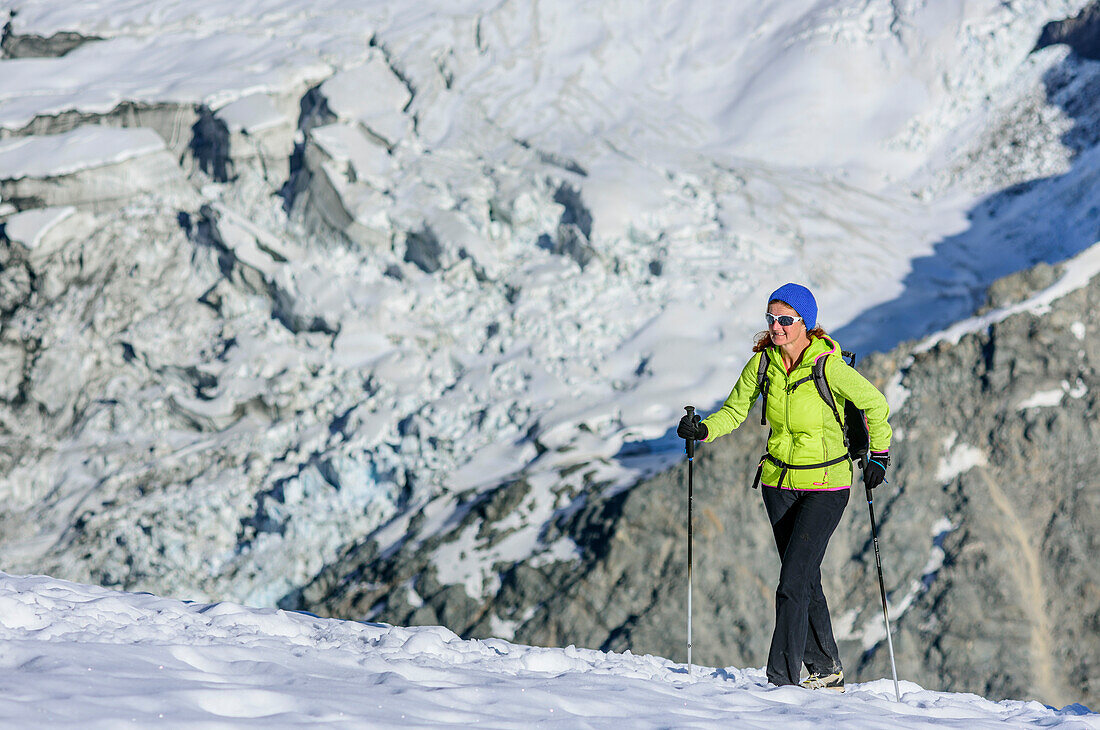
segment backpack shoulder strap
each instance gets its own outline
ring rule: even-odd
[[[760,351],[760,358],[758,366],[757,381],[758,387],[762,397],[761,420],[761,425],[766,425],[767,400],[770,383],[767,373],[768,362],[769,358],[766,350]]]
[[[826,362],[830,356],[837,353],[839,349],[833,341],[834,348],[832,352],[824,354],[816,359],[812,367],[812,376],[817,390],[820,396],[831,409],[836,420],[841,429],[846,450],[849,446],[848,436],[843,421],[840,417],[835,398],[828,383],[825,373]],[[851,363],[854,364],[854,354],[842,350],[839,354],[843,357],[851,357]]]
[[[827,380],[825,372],[825,367],[827,360],[830,355],[827,354],[820,357],[813,363],[812,370],[812,377],[817,390],[820,396],[836,415],[837,413],[836,401]]]

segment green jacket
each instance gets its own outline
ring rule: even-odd
[[[842,431],[832,411],[822,398],[810,378],[790,392],[790,386],[811,375],[813,362],[818,358],[828,356],[825,366],[825,376],[834,395],[839,413],[843,420],[845,400],[849,400],[866,412],[871,452],[889,449],[892,431],[888,423],[889,407],[885,398],[871,383],[843,360],[839,346],[829,338],[813,338],[799,362],[788,375],[782,363],[780,351],[774,346],[752,356],[722,407],[704,419],[710,442],[733,431],[745,420],[749,410],[760,394],[757,379],[760,356],[769,357],[767,370],[769,389],[766,418],[771,430],[768,442],[768,453],[779,460],[794,465],[823,463],[844,455],[846,451]],[[784,488],[823,490],[847,488],[853,483],[851,461],[844,461],[830,467],[788,470],[783,479]],[[765,459],[760,482],[767,486],[776,486],[783,468]]]

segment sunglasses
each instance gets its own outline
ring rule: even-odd
[[[795,322],[802,321],[802,318],[798,316],[784,315],[775,316],[769,312],[769,313],[764,314],[769,328],[776,320],[781,326],[786,327],[793,325]]]

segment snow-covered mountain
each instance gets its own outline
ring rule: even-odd
[[[763,726],[778,722],[841,724],[855,729],[892,727],[937,728],[965,725],[974,728],[1033,727],[1098,728],[1100,717],[1078,704],[1057,710],[1034,702],[988,700],[975,695],[936,692],[902,681],[900,704],[890,679],[849,686],[845,694],[766,685],[762,669],[688,667],[656,656],[607,653],[571,647],[559,649],[528,647],[499,640],[465,641],[442,627],[406,628],[323,619],[271,609],[253,609],[230,603],[192,604],[145,594],[128,594],[40,577],[17,577],[0,574],[0,674],[6,690],[0,701],[0,723],[19,728],[114,728],[122,726],[170,728],[263,727],[275,730],[304,727],[362,728],[477,726],[499,728],[560,727],[608,727],[626,722],[637,728],[708,728],[716,725]]]
[[[205,600],[224,599],[269,606],[292,598],[340,556],[366,544],[380,556],[423,544],[469,518],[476,499],[507,483],[525,486],[432,558],[437,579],[480,599],[498,589],[501,564],[567,565],[578,556],[576,542],[548,525],[676,461],[680,449],[668,432],[687,401],[704,409],[724,396],[759,323],[762,295],[786,280],[804,281],[818,294],[823,322],[851,347],[881,348],[937,329],[973,312],[991,281],[1035,263],[1061,261],[1093,244],[1100,226],[1096,197],[1097,64],[1072,50],[1057,24],[1087,7],[1085,0],[972,1],[790,0],[760,4],[522,2],[182,1],[73,3],[13,0],[0,59],[0,200],[4,238],[0,277],[0,538],[8,569]]]

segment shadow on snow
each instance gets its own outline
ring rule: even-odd
[[[972,314],[985,303],[987,289],[995,280],[1041,263],[1059,264],[1100,240],[1100,60],[1100,28],[1100,3],[1095,11],[1086,11],[1076,18],[1047,25],[1034,50],[1058,43],[1066,43],[1075,51],[1043,76],[1047,103],[1060,107],[1075,124],[1059,140],[1070,151],[1070,168],[1060,175],[1022,181],[987,196],[969,211],[967,230],[936,243],[932,254],[912,260],[910,273],[903,279],[903,291],[896,299],[873,307],[832,333],[844,347],[864,355],[873,351],[886,351],[905,341],[926,336]],[[615,458],[624,461],[646,455],[683,453],[683,443],[675,434],[675,423],[659,438],[625,443]],[[1012,150],[1025,148],[1029,126],[1014,129],[1011,124],[989,137],[1008,149],[1001,158],[1013,159]],[[696,404],[700,413],[712,412],[728,394],[719,392],[714,403]],[[1016,113],[1022,118],[1029,110],[1020,108]]]

